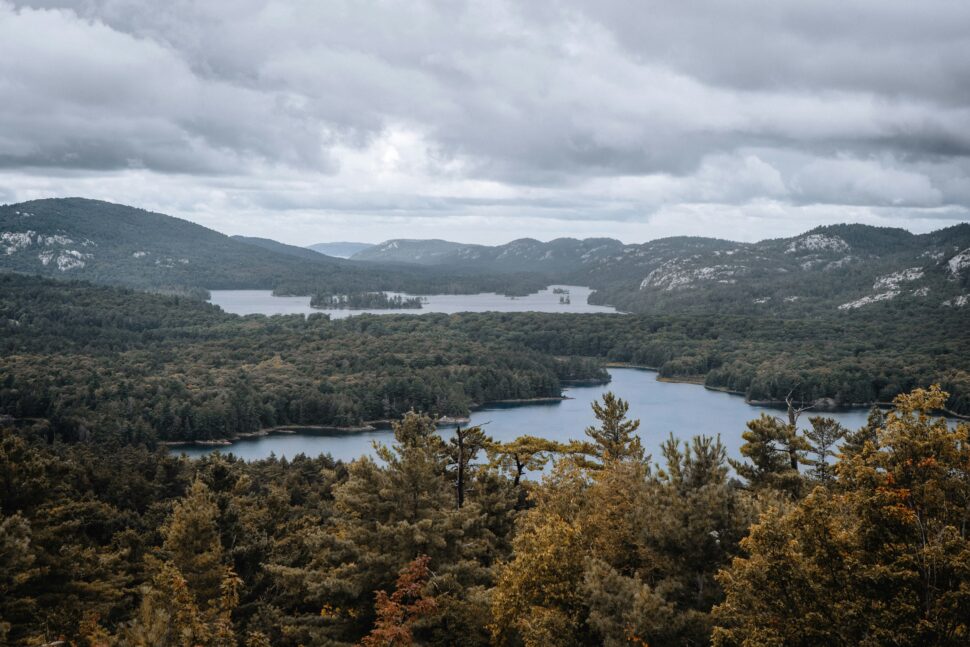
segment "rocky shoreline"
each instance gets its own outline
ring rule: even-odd
[[[309,432],[315,432],[345,434],[361,433],[390,428],[394,421],[389,419],[365,421],[363,425],[351,426],[311,425],[287,425],[261,429],[256,431],[240,433],[231,438],[207,439],[188,441],[158,441],[159,445],[175,448],[192,446],[207,447],[217,447],[230,446],[238,441],[275,435],[295,434]],[[436,424],[444,426],[465,425],[471,422],[469,417],[442,416],[436,420]]]
[[[240,433],[231,438],[209,439],[189,441],[159,441],[160,445],[171,447],[188,446],[198,446],[209,447],[228,446],[237,441],[274,435],[296,434],[309,431],[331,433],[356,433],[374,431],[377,427],[367,424],[360,426],[350,426],[346,427],[325,425],[290,425],[267,428],[251,432]]]
[[[550,403],[573,399],[567,396],[548,396],[541,397],[518,399],[507,399],[490,401],[478,406],[472,407],[477,410],[484,408],[491,405],[512,405],[527,404]]]

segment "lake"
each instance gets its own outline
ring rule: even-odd
[[[730,457],[738,457],[746,422],[757,417],[762,412],[784,416],[783,410],[748,405],[740,396],[709,390],[697,385],[656,381],[656,372],[627,368],[613,368],[608,370],[613,380],[607,385],[568,388],[564,393],[569,399],[547,403],[536,403],[486,407],[471,414],[472,425],[484,425],[485,432],[497,441],[508,441],[525,434],[559,440],[584,439],[584,427],[596,423],[589,405],[607,391],[612,391],[630,403],[629,417],[641,419],[639,435],[645,448],[659,461],[661,442],[672,432],[675,437],[686,440],[697,434],[720,435]],[[328,452],[336,459],[347,461],[372,452],[371,441],[392,442],[393,436],[391,430],[377,430],[372,432],[348,434],[284,434],[241,440],[228,447],[193,447],[172,449],[196,457],[219,450],[249,460],[266,458],[272,453],[290,458],[300,453],[314,456]],[[863,408],[818,414],[834,418],[853,431],[865,424],[868,412]],[[810,412],[806,412],[800,422],[807,427]],[[440,432],[447,437],[450,430],[443,428]]]
[[[229,313],[241,315],[261,314],[268,315],[327,313],[334,320],[365,313],[376,314],[408,314],[478,312],[498,311],[503,312],[598,313],[617,313],[614,307],[587,304],[587,299],[592,290],[582,286],[550,285],[545,289],[525,297],[509,297],[494,293],[484,293],[465,295],[440,294],[427,296],[427,301],[421,309],[323,309],[310,307],[310,297],[280,297],[267,290],[210,290],[210,302]],[[560,297],[565,295],[552,292],[556,288],[568,290],[571,304],[560,303]],[[400,294],[405,297],[414,296],[403,293],[387,292],[392,296]]]

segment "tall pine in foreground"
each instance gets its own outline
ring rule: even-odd
[[[125,642],[140,647],[165,644],[187,647],[203,644],[213,647],[233,647],[236,641],[231,616],[238,602],[238,591],[241,581],[225,561],[217,524],[218,509],[207,485],[200,479],[196,479],[184,499],[176,503],[171,517],[163,530],[164,541],[160,559],[152,560],[155,572],[151,585],[146,588],[134,622],[125,633]]]
[[[610,391],[603,395],[602,403],[594,401],[591,406],[599,425],[586,427],[585,433],[592,441],[590,454],[603,463],[628,459],[643,460],[644,454],[640,440],[635,434],[640,425],[640,420],[627,418],[629,404]]]

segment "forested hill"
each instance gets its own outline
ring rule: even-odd
[[[327,260],[335,260],[337,257],[329,257],[311,249],[286,244],[270,239],[258,237],[250,237],[235,235],[232,239],[246,244],[256,246],[270,251],[295,257],[311,261],[319,261],[322,255]]]
[[[278,282],[292,275],[306,273],[323,278],[346,272],[336,260],[317,255],[301,259],[270,249],[246,243],[182,219],[117,204],[79,198],[39,200],[0,207],[0,267],[9,270],[142,288],[194,287],[211,288],[274,288]]]
[[[636,312],[722,312],[795,315],[843,312],[867,308],[882,301],[933,309],[965,307],[970,299],[970,224],[962,224],[925,235],[914,235],[904,230],[855,225],[820,227],[795,237],[750,243],[680,236],[630,246],[609,238],[580,240],[564,238],[543,242],[526,238],[498,246],[464,245],[437,240],[391,240],[354,255],[353,259],[416,264],[443,268],[451,266],[474,267],[484,272],[523,271],[544,273],[556,282],[584,284],[598,289],[593,300]]]
[[[535,291],[545,286],[544,279],[504,274],[498,277],[459,270],[445,272],[410,266],[375,266],[343,260],[265,239],[230,237],[182,219],[122,205],[80,198],[38,200],[0,207],[0,270],[72,279],[144,289],[196,294],[203,289],[272,289],[281,293],[309,295],[327,292],[351,292],[371,290],[397,290],[419,292]]]
[[[552,283],[583,284],[595,288],[591,301],[638,313],[742,314],[780,316],[836,316],[863,311],[914,311],[932,317],[944,309],[970,313],[970,224],[964,224],[917,236],[904,230],[855,225],[824,226],[791,238],[742,243],[702,238],[668,238],[631,246],[609,238],[579,240],[562,238],[547,242],[524,238],[501,246],[466,245],[440,240],[394,240],[360,251],[348,261],[266,239],[226,236],[187,221],[126,206],[76,197],[0,206],[0,269],[154,290],[197,293],[201,289],[272,289],[282,294],[313,295],[392,290],[415,294],[491,292],[525,295]]]

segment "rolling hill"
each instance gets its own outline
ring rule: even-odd
[[[117,204],[80,198],[39,200],[0,207],[0,267],[7,270],[57,277],[66,277],[147,289],[194,287],[220,289],[249,288],[274,288],[279,281],[299,272],[308,272],[323,279],[343,271],[337,261],[308,252],[307,258],[300,258],[238,240],[182,219]]]
[[[179,218],[118,204],[81,198],[43,199],[0,207],[0,270],[131,287],[139,289],[200,295],[204,289],[271,289],[282,294],[312,295],[321,293],[393,290],[424,292],[534,291],[544,287],[543,278],[502,274],[485,275],[466,269],[443,270],[412,265],[372,264],[334,258],[306,249],[259,238],[231,237]]]

